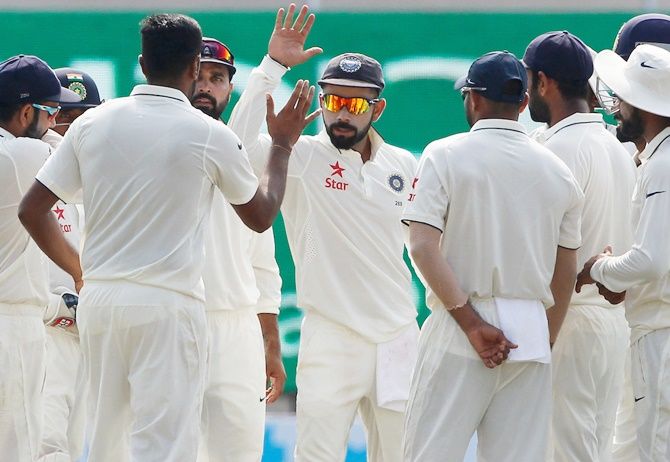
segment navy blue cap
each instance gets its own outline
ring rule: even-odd
[[[97,106],[101,104],[98,88],[91,76],[83,71],[71,68],[59,68],[54,70],[60,82],[61,86],[70,90],[78,94],[81,101],[71,103],[69,102],[62,102],[61,105],[63,109],[74,108],[89,108]]]
[[[17,55],[0,63],[0,104],[12,104],[26,102],[52,101],[61,103],[66,102],[76,102],[81,101],[81,97],[71,90],[62,87],[53,70],[42,60],[36,56],[24,55]]]
[[[481,94],[487,98],[496,101],[510,103],[519,103],[524,100],[527,89],[527,76],[525,68],[515,55],[507,51],[497,51],[487,53],[473,62],[469,69],[468,74],[457,81],[454,87],[455,89],[468,88],[476,89]],[[509,81],[519,81],[521,85],[518,93],[510,94],[504,90]]]
[[[380,63],[374,59],[365,55],[358,53],[346,53],[337,56],[331,59],[326,66],[321,78],[318,82],[320,85],[327,84],[355,87],[374,88],[381,91],[385,84]]]
[[[587,81],[593,73],[593,61],[588,48],[582,40],[566,31],[544,33],[537,37],[528,45],[523,58],[523,62],[526,67],[537,72],[541,71],[550,78],[561,81]]]
[[[614,42],[613,51],[627,61],[634,49],[641,44],[650,44],[660,46],[670,51],[670,16],[663,14],[650,13],[636,16],[625,23],[620,29]]]

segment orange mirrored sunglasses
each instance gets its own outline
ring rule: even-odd
[[[380,101],[379,99],[369,99],[362,97],[345,97],[332,94],[323,94],[322,97],[323,103],[323,107],[330,112],[339,112],[344,106],[351,115],[359,115],[368,111],[372,106]]]

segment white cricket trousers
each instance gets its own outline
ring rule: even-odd
[[[616,415],[612,454],[612,462],[640,462],[637,438],[637,432],[634,408],[634,394],[631,375],[631,350],[629,346],[626,352],[623,386]]]
[[[37,456],[41,437],[43,405],[42,395],[45,373],[45,329],[42,319],[43,307],[28,305],[18,305],[0,304],[0,460],[15,462],[33,462]]]
[[[419,358],[414,373],[407,410],[403,448],[405,462],[462,462],[472,436],[476,431],[478,438],[478,462],[541,462],[546,458],[551,412],[551,365],[537,362],[506,362],[493,369],[486,368],[476,354],[465,335],[446,309],[440,309],[431,313],[422,328],[419,345]],[[499,325],[494,301],[476,302],[476,309],[484,320],[493,325]]]
[[[295,454],[295,462],[340,462],[345,460],[349,432],[358,410],[366,430],[367,442],[367,460],[371,462],[393,462],[402,460],[401,451],[403,413],[379,407],[376,402],[377,346],[350,329],[309,311],[303,320],[296,377],[297,392],[297,436]]]
[[[209,365],[202,412],[202,439],[197,462],[260,462],[263,450],[265,417],[265,386],[266,382],[264,344],[259,320],[255,311],[250,309],[211,311],[206,312],[209,334]]]
[[[670,327],[653,331],[638,339],[632,346],[632,357],[631,362],[633,386],[635,399],[635,409],[640,462],[662,462],[670,461]]]
[[[41,443],[39,462],[72,462],[78,460],[83,450],[85,423],[86,392],[79,368],[81,360],[81,351],[79,345],[79,336],[74,332],[58,327],[47,326],[47,354],[46,377],[44,388],[44,425]]]
[[[88,401],[87,426],[89,438],[89,462],[194,462],[197,456],[203,393],[206,370],[207,329],[203,303],[193,298],[168,290],[119,282],[104,283],[88,281],[82,290],[78,312],[78,321],[85,374],[88,385]]]
[[[588,461],[593,462],[610,462],[616,414],[623,384],[624,368],[629,342],[629,332],[623,306],[607,308],[596,306],[570,306],[552,351],[553,412],[552,423],[552,434],[553,461],[558,462]]]

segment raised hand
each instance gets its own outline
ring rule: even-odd
[[[576,292],[580,294],[582,285],[594,284],[596,281],[592,279],[590,273],[592,268],[596,261],[604,257],[611,256],[612,254],[612,246],[606,246],[602,253],[592,257],[586,262],[583,268],[577,276],[576,285]]]
[[[321,110],[320,108],[308,115],[314,96],[315,89],[314,86],[309,86],[309,82],[305,80],[298,80],[291,96],[284,107],[276,115],[274,111],[274,102],[270,94],[266,94],[267,104],[267,114],[266,118],[268,131],[274,143],[286,148],[291,149],[298,139],[305,127],[319,116]]]
[[[499,365],[506,360],[509,354],[510,350],[519,346],[509,341],[501,330],[483,321],[480,324],[466,332],[468,339],[484,364],[488,368],[493,368]]]
[[[309,9],[307,5],[303,5],[300,10],[297,18],[293,21],[296,5],[292,3],[288,8],[286,16],[284,16],[285,11],[282,7],[278,10],[274,29],[268,45],[268,54],[271,58],[287,67],[295,66],[308,60],[314,56],[323,52],[321,48],[317,47],[313,47],[306,50],[304,48],[307,37],[315,20],[314,14],[307,15]]]

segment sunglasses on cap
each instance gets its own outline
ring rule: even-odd
[[[620,105],[620,100],[616,94],[598,77],[596,85],[596,96],[601,108],[609,115],[615,114],[619,111]]]
[[[346,97],[330,94],[323,94],[322,97],[323,103],[323,107],[330,112],[339,112],[344,107],[346,107],[347,111],[353,115],[359,115],[367,112],[372,106],[380,101],[379,99],[369,99],[362,97]]]
[[[32,107],[46,112],[49,114],[49,117],[53,117],[60,111],[61,107],[62,106],[57,106],[55,107],[43,105],[35,103],[34,104],[33,102]]]
[[[466,95],[470,92],[473,91],[485,91],[488,89],[485,87],[463,87],[460,89],[460,93],[463,100],[465,100]]]
[[[201,59],[212,59],[222,61],[234,67],[234,57],[228,47],[219,41],[208,39],[203,39],[201,51]]]

